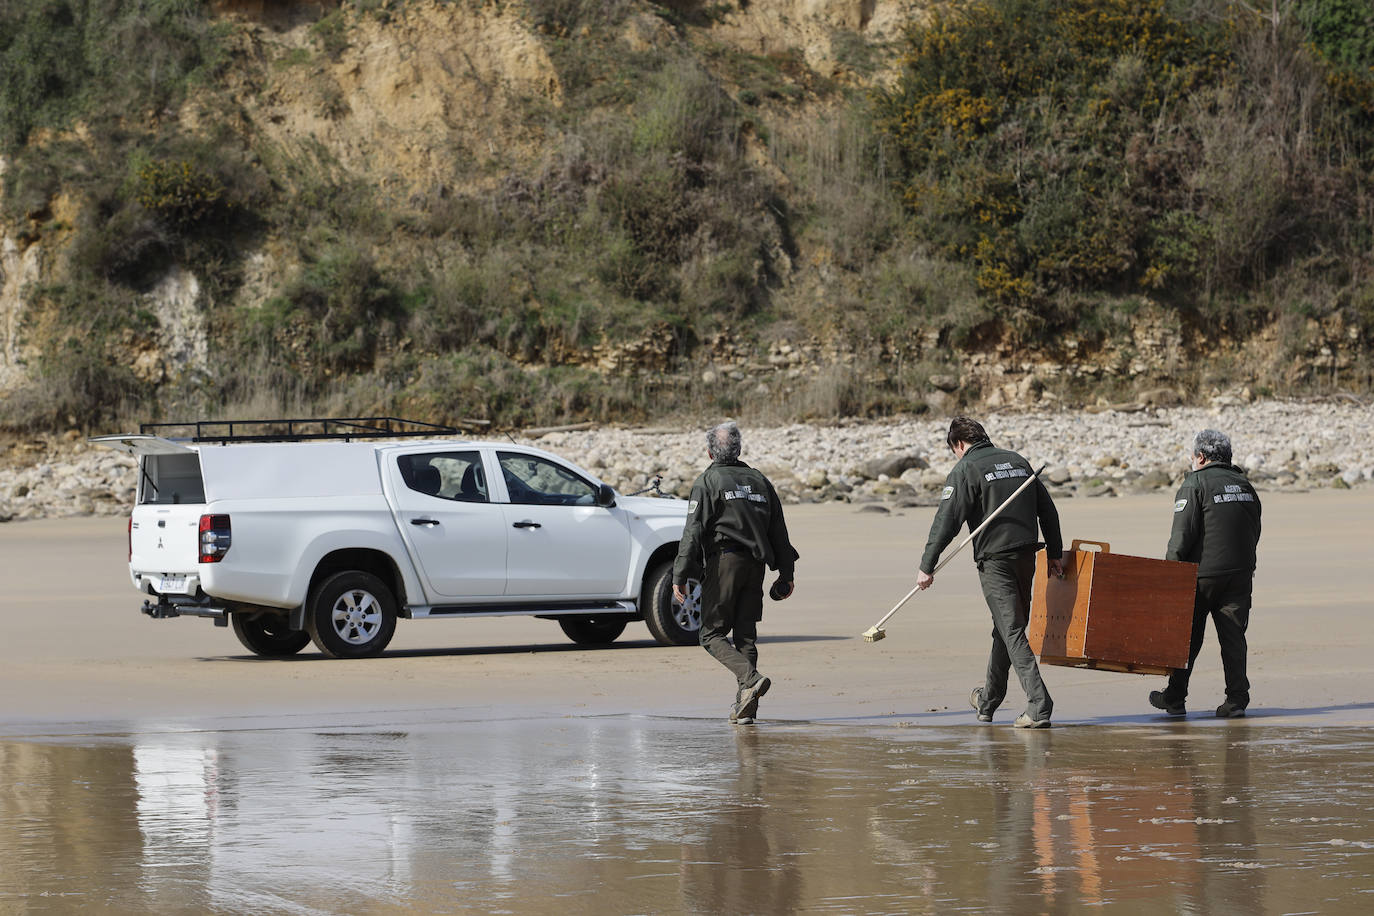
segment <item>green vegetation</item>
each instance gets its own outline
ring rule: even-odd
[[[880,127],[900,151],[902,194],[919,234],[951,259],[976,267],[979,287],[991,301],[1017,307],[1020,317],[1050,329],[1078,320],[1065,295],[1087,291],[1122,295],[1144,289],[1182,309],[1202,308],[1233,314],[1261,288],[1316,257],[1363,260],[1372,228],[1367,170],[1374,161],[1374,122],[1327,86],[1322,66],[1305,51],[1306,36],[1291,19],[1269,22],[1234,4],[1152,0],[973,0],[908,33],[901,82],[878,101]],[[1307,20],[1331,34],[1319,39],[1344,66],[1364,48],[1343,25],[1358,5],[1337,0],[1299,4]]]
[[[94,129],[125,118],[144,119],[176,104],[190,84],[212,79],[226,63],[218,41],[220,31],[205,15],[204,4],[195,0],[5,0],[0,3],[0,149],[12,151],[38,127],[65,129],[78,119]]]
[[[351,101],[329,70],[353,48],[359,21],[383,26],[405,15],[404,3],[359,0],[320,13],[305,42],[266,56],[245,52],[245,37],[192,0],[0,0],[0,155],[5,156],[4,220],[63,237],[60,266],[26,294],[28,333],[41,342],[29,385],[0,407],[0,427],[98,426],[191,413],[398,413],[439,421],[478,416],[508,426],[591,418],[641,420],[703,410],[777,420],[923,410],[929,381],[967,350],[1052,343],[1066,327],[1086,343],[1119,335],[1146,296],[1178,326],[1241,332],[1281,318],[1286,340],[1301,341],[1307,321],[1345,314],[1367,331],[1374,323],[1374,35],[1364,0],[1304,0],[1285,6],[1277,23],[1225,0],[971,0],[904,35],[900,76],[887,92],[863,93],[844,81],[878,74],[891,55],[854,32],[834,36],[835,72],[817,74],[799,51],[752,54],[719,42],[708,29],[734,13],[732,4],[630,0],[502,0],[502,13],[522,15],[556,69],[560,99],[528,98],[518,120],[543,153],[537,165],[516,167],[496,143],[472,142],[428,188],[404,190],[342,164],[323,140],[279,147],[264,133],[233,133],[233,116],[184,127],[176,114],[189,96],[205,111],[234,114],[245,89],[289,71],[311,116],[339,123]],[[196,276],[210,351],[208,373],[135,375],[133,358],[160,333],[146,295],[178,265]],[[816,372],[699,379],[701,352],[724,339],[756,352],[781,339],[839,343],[853,359]],[[262,278],[245,259],[270,248],[284,275]],[[636,51],[626,32],[657,29],[672,37]],[[602,371],[613,354],[643,371]]]

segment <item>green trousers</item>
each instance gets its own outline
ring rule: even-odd
[[[1035,550],[1029,549],[1015,553],[987,557],[978,563],[980,583],[994,623],[991,648],[983,691],[984,712],[991,715],[1006,697],[1009,669],[1014,666],[1027,700],[1026,714],[1034,720],[1050,719],[1054,704],[1041,677],[1037,662],[1026,636],[1035,563]]]
[[[738,550],[708,557],[702,591],[700,642],[704,649],[734,674],[739,688],[751,685],[759,679],[757,668],[757,623],[762,616],[764,565],[746,551]]]
[[[1252,602],[1253,574],[1248,572],[1229,576],[1199,577],[1197,581],[1188,666],[1174,671],[1164,692],[1166,703],[1181,704],[1186,700],[1191,674],[1202,645],[1207,618],[1212,617],[1219,642],[1224,674],[1226,700],[1238,707],[1245,708],[1249,705],[1249,683],[1247,675],[1247,646],[1246,633]]]

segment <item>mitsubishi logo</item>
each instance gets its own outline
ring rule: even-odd
[[[164,549],[164,547],[162,539],[161,540],[160,536],[157,544],[157,548],[160,549]]]

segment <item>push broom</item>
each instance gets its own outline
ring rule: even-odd
[[[951,552],[940,561],[932,572],[932,576],[937,573],[980,533],[1018,496],[1035,481],[1047,465],[1043,464],[1036,470],[974,530]],[[883,639],[886,635],[883,625],[918,591],[920,587],[913,587],[896,605],[873,626],[862,634],[864,640],[871,643]]]

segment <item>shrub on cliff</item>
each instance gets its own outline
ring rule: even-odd
[[[1223,0],[1183,5],[1162,0],[973,0],[907,32],[903,74],[895,87],[878,98],[881,129],[898,145],[902,162],[901,191],[921,234],[954,259],[975,264],[984,295],[1055,322],[1052,303],[1058,294],[1084,290],[1118,293],[1146,288],[1164,296],[1208,299],[1254,288],[1281,266],[1320,250],[1342,249],[1370,227],[1357,165],[1374,149],[1372,125],[1347,119],[1349,102],[1332,93],[1291,16],[1272,23]]]
[[[218,27],[211,22],[203,3],[193,0],[24,0],[20,2],[0,2],[0,149],[19,146],[39,127],[64,128],[77,119],[87,122],[140,116],[175,104],[191,80],[213,74],[223,63]]]

